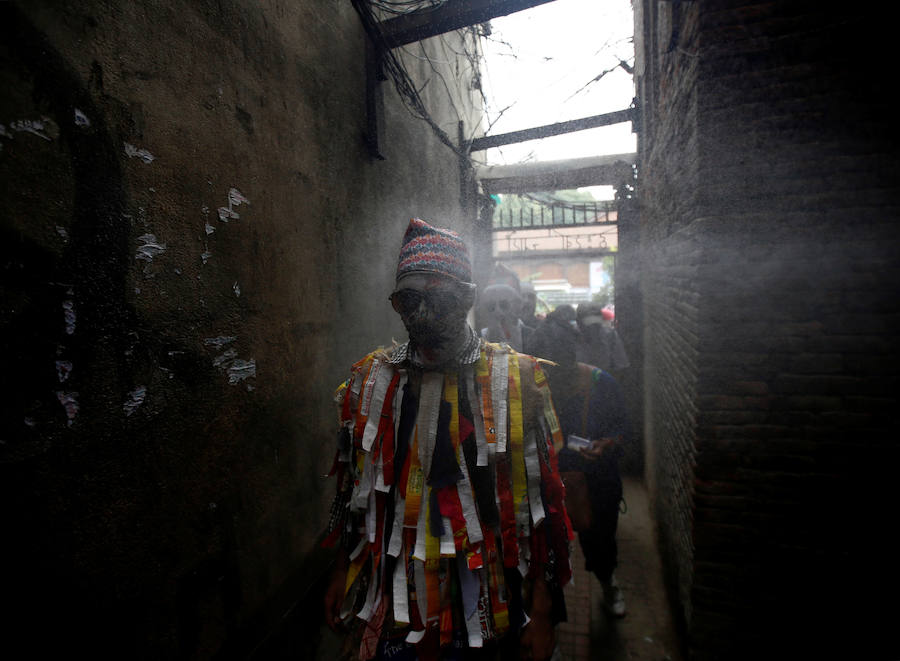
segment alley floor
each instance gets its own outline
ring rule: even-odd
[[[678,661],[682,660],[671,613],[664,591],[661,565],[645,487],[638,477],[625,477],[624,482],[624,497],[627,504],[627,512],[620,514],[617,534],[619,567],[616,571],[617,580],[625,595],[627,614],[621,619],[609,617],[602,607],[602,589],[598,580],[584,569],[584,560],[578,543],[574,545],[575,581],[565,589],[569,622],[561,624],[558,631],[559,649],[564,661]]]

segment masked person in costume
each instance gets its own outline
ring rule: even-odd
[[[555,624],[566,618],[562,589],[571,576],[568,548],[574,537],[564,506],[564,489],[556,466],[556,452],[563,444],[544,372],[536,359],[481,339],[465,320],[475,295],[467,247],[455,233],[413,218],[403,239],[391,302],[409,333],[409,342],[374,351],[352,366],[350,378],[335,391],[341,426],[334,469],[338,484],[325,545],[338,544],[338,557],[324,601],[326,623],[347,632],[345,651],[360,659],[548,659],[555,650]]]
[[[624,596],[614,577],[614,570],[618,563],[616,533],[622,490],[619,462],[623,452],[623,439],[627,430],[627,415],[621,388],[610,374],[597,367],[577,361],[578,334],[575,309],[563,304],[551,312],[534,333],[532,349],[536,355],[554,362],[546,369],[566,447],[558,454],[559,470],[583,472],[587,483],[591,521],[588,528],[579,530],[578,537],[585,559],[586,569],[593,572],[602,585],[605,610],[614,617],[623,617],[626,613]]]
[[[489,283],[479,297],[479,308],[488,326],[481,329],[481,336],[490,342],[505,343],[517,351],[525,351],[533,328],[525,324],[520,317],[523,305],[523,300],[520,293],[520,280],[513,270],[498,263],[495,267]]]

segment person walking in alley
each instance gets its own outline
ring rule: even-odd
[[[577,324],[580,331],[576,346],[577,356],[578,361],[592,365],[617,376],[630,365],[623,343],[616,329],[607,317],[611,313],[597,302],[586,302],[578,305],[577,312]]]
[[[563,443],[544,372],[536,359],[481,339],[465,319],[476,298],[468,251],[458,234],[412,218],[403,239],[390,302],[408,330],[409,341],[372,352],[353,365],[350,377],[336,391],[340,428],[334,468],[338,483],[325,544],[338,546],[337,560],[324,599],[325,621],[332,629],[346,633],[344,653],[360,659],[549,659],[554,652],[556,623],[566,618],[562,588],[570,580],[569,542],[574,539],[555,458]]]
[[[578,333],[575,323],[575,311],[567,304],[552,311],[534,333],[532,348],[535,355],[555,362],[547,371],[566,447],[559,453],[560,472],[579,472],[585,474],[590,502],[590,525],[577,533],[585,558],[586,569],[593,572],[602,584],[605,611],[618,618],[626,614],[624,595],[614,576],[617,559],[616,533],[622,489],[619,461],[623,453],[622,441],[627,427],[626,409],[621,389],[611,375],[599,368],[576,360]]]

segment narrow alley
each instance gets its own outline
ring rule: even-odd
[[[530,587],[509,591],[521,578],[562,577],[564,493],[545,445],[571,439],[596,459],[623,439],[621,462],[627,508],[618,519],[619,562],[628,615],[611,621],[600,606],[601,588],[578,556],[559,648],[566,661],[896,660],[900,547],[893,539],[900,443],[900,124],[891,92],[897,62],[895,23],[882,6],[785,0],[552,0],[1,0],[0,7],[0,513],[1,657],[12,661],[77,657],[119,661],[337,661],[342,638],[328,629],[343,616],[370,630],[353,661],[411,628],[410,595],[424,585],[436,598],[417,602],[415,644],[473,649],[523,615]],[[557,349],[572,360],[551,389],[582,396],[594,430],[563,435],[539,361]],[[396,453],[390,431],[410,433],[422,402],[423,442],[423,455]],[[539,604],[534,649],[546,653],[552,605]],[[400,617],[384,632],[387,587]],[[529,346],[551,314],[559,333]],[[440,475],[424,479],[440,434]],[[500,473],[487,443],[513,468]],[[369,418],[374,391],[384,406]]]
[[[682,661],[683,657],[669,601],[666,595],[655,529],[650,514],[646,488],[640,478],[623,477],[625,510],[619,517],[617,537],[619,552],[619,565],[616,571],[617,580],[624,591],[628,610],[624,618],[609,617],[602,605],[602,588],[595,576],[583,569],[583,557],[577,543],[574,562],[576,569],[574,584],[565,589],[569,621],[559,626],[559,648],[566,661]]]

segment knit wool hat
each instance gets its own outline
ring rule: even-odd
[[[419,218],[412,218],[404,235],[399,257],[396,278],[409,273],[422,272],[436,273],[449,276],[464,283],[472,283],[472,271],[468,248],[458,234],[448,229],[434,227]]]

